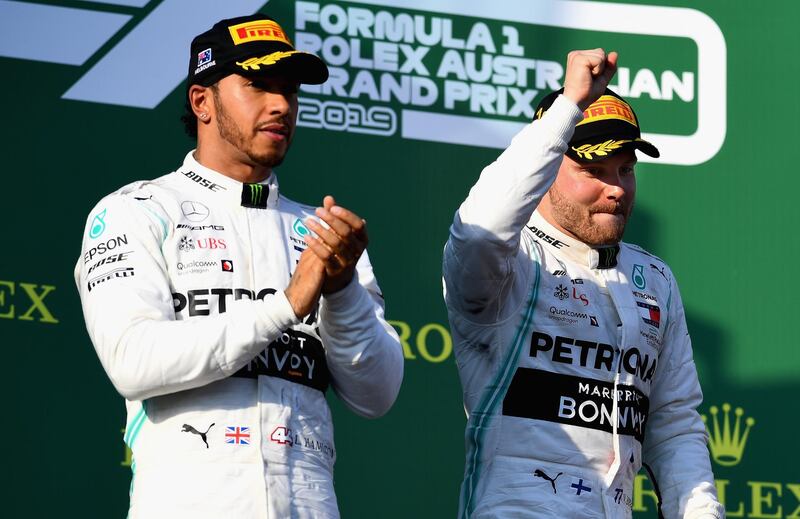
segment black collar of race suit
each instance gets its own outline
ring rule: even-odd
[[[597,251],[598,255],[597,269],[609,269],[617,266],[617,260],[620,249],[619,245],[612,246],[595,249]]]
[[[261,184],[254,184],[242,183],[241,204],[244,207],[266,209],[270,190],[269,185]]]
[[[617,267],[620,248],[617,244],[605,247],[594,248],[560,231],[547,221],[538,211],[534,211],[527,225],[537,241],[552,249],[557,256],[565,256],[571,260],[592,269],[610,269]]]

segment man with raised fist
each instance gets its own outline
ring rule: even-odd
[[[394,403],[403,375],[403,355],[397,334],[384,318],[384,302],[365,250],[368,240],[365,221],[327,195],[318,208],[298,204],[280,194],[274,168],[282,163],[296,130],[299,83],[323,83],[329,70],[318,56],[296,50],[277,21],[259,14],[220,21],[192,41],[188,67],[186,128],[199,139],[177,170],[158,179],[130,184],[102,199],[90,215],[75,273],[88,331],[103,366],[118,392],[126,399],[128,414],[125,439],[133,453],[130,518],[338,518],[339,514],[333,483],[335,452],[331,414],[325,394],[330,387],[352,411],[369,418],[383,415]]]
[[[616,71],[617,53],[594,49],[569,53],[563,89],[546,96],[537,108],[534,121],[523,129],[495,162],[486,167],[455,215],[443,259],[445,294],[467,414],[465,475],[460,493],[460,518],[630,518],[634,478],[645,463],[659,494],[665,518],[722,518],[725,512],[717,499],[706,444],[705,427],[696,409],[702,399],[677,282],[664,262],[636,246],[620,242],[635,200],[635,149],[658,158],[658,149],[641,138],[638,119],[628,103],[606,87]]]

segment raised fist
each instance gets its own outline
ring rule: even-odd
[[[564,96],[576,103],[580,109],[584,110],[602,95],[616,71],[618,54],[614,52],[606,53],[602,48],[588,50],[578,50],[568,53],[564,87]]]

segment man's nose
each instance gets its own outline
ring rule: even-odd
[[[281,115],[288,114],[291,106],[290,102],[287,95],[280,93],[276,93],[269,96],[268,107],[269,113],[273,115]]]
[[[622,184],[622,181],[619,175],[612,175],[606,182],[606,191],[608,198],[615,199],[619,199],[623,198],[625,194],[625,190]]]

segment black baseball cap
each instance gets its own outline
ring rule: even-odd
[[[642,139],[638,119],[632,108],[621,96],[607,88],[603,95],[584,111],[584,119],[577,124],[572,138],[569,142],[566,155],[578,162],[593,162],[602,160],[624,149],[638,149],[654,159],[660,156],[658,149],[651,143]],[[546,95],[538,105],[534,119],[540,119],[553,103],[559,94],[563,93],[563,88]]]
[[[295,49],[285,32],[277,22],[267,15],[257,13],[252,15],[221,20],[209,30],[195,37],[191,42],[187,87],[196,84],[208,87],[229,74],[238,74],[246,76],[285,77],[297,80],[299,83],[316,84],[324,83],[328,77],[328,67],[317,55]]]

